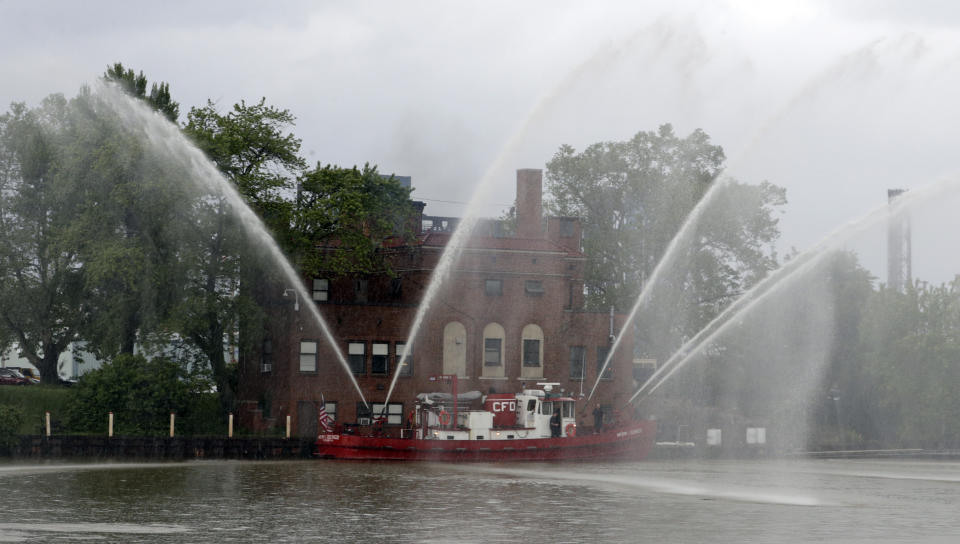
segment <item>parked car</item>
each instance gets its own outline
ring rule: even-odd
[[[18,371],[11,368],[0,368],[0,385],[31,385],[33,382]]]
[[[30,380],[34,384],[39,384],[41,380],[39,374],[33,368],[29,367],[5,367],[7,368],[18,371],[25,377]]]

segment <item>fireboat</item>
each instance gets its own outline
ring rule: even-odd
[[[457,375],[431,376],[432,381],[452,384],[452,393],[426,393],[418,395],[415,407],[408,416],[400,437],[383,436],[381,417],[370,433],[361,434],[341,425],[321,431],[316,442],[315,457],[330,459],[463,462],[574,460],[639,460],[645,458],[654,443],[657,425],[651,420],[631,420],[621,418],[599,432],[578,432],[576,420],[576,399],[562,392],[554,393],[555,383],[538,383],[539,389],[524,389],[518,393],[492,393],[482,396],[476,391],[457,395]],[[482,410],[458,410],[458,402],[481,399]]]

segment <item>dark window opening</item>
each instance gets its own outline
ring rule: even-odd
[[[368,300],[368,279],[356,279],[354,283],[354,298],[355,302],[360,303],[366,303]]]
[[[389,374],[389,365],[388,361],[389,357],[389,343],[383,342],[373,342],[372,347],[371,374],[375,374],[384,375]]]
[[[523,339],[523,366],[528,367],[540,367],[540,339]]]
[[[570,372],[570,379],[579,380],[583,379],[585,370],[584,366],[585,352],[585,347],[581,346],[571,346],[569,354]]]
[[[355,374],[360,375],[365,374],[366,370],[365,365],[365,342],[350,342],[348,346],[348,360],[351,370]]]
[[[610,348],[607,346],[601,346],[597,348],[597,374],[600,375],[602,369],[610,352]],[[601,374],[601,379],[608,380],[613,379],[613,361],[611,360],[605,371]]]
[[[544,294],[545,291],[541,280],[526,280],[525,285],[525,291],[528,295],[532,295],[537,296]]]
[[[484,366],[501,366],[501,347],[502,339],[498,338],[486,338],[484,341]]]
[[[391,279],[390,288],[390,295],[395,299],[399,299],[402,294],[402,282],[401,278],[397,277]]]
[[[410,346],[409,352],[406,359],[403,359],[404,350],[406,349],[406,344],[403,342],[395,342],[395,360],[398,365],[402,364],[398,374],[401,376],[413,376],[413,346]]]
[[[271,340],[264,340],[262,346],[260,372],[263,373],[268,373],[272,372],[273,362],[273,349]]]

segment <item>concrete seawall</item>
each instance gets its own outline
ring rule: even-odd
[[[289,459],[310,458],[314,440],[297,438],[261,438],[255,437],[233,438],[211,437],[139,437],[69,436],[52,437],[36,436],[21,436],[19,444],[10,451],[10,457],[17,459],[157,459],[180,460],[203,459]]]

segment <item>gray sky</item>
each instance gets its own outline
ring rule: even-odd
[[[917,188],[960,174],[954,151],[960,135],[960,3],[945,1],[835,1],[495,2],[178,2],[0,0],[0,104],[21,101],[34,105],[50,92],[71,95],[117,60],[146,74],[151,81],[167,81],[184,112],[211,99],[225,110],[238,100],[266,100],[295,114],[307,159],[346,166],[371,162],[383,172],[413,176],[416,198],[428,201],[427,213],[462,216],[465,203],[488,171],[497,195],[485,198],[484,215],[496,215],[512,203],[516,168],[542,168],[562,143],[581,149],[600,140],[625,140],[637,132],[671,122],[682,136],[700,127],[727,151],[729,174],[747,183],[765,180],[787,187],[790,203],[782,219],[783,248],[806,249],[829,232],[884,203],[888,187]],[[913,214],[915,274],[938,282],[950,278],[960,265],[945,256],[955,252],[956,202],[941,201]],[[858,246],[864,262],[883,279],[883,229],[878,228]]]

